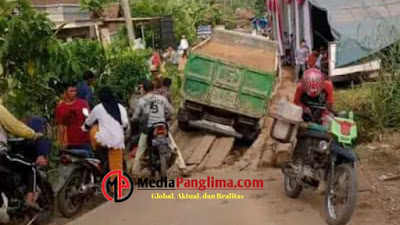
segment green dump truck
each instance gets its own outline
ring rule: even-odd
[[[193,128],[199,128],[238,138],[254,139],[259,132],[262,119],[268,107],[268,101],[274,88],[279,66],[276,43],[263,37],[222,29],[214,30],[211,39],[200,44],[193,49],[186,64],[181,91],[183,98],[178,114],[178,127],[183,130],[193,130]]]

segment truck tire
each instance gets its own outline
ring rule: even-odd
[[[254,142],[257,138],[260,131],[260,130],[255,127],[253,127],[246,125],[238,125],[234,127],[236,131],[242,134],[244,140],[250,142],[250,143]]]
[[[178,112],[178,119],[177,117],[178,123],[178,128],[184,131],[188,132],[192,130],[194,130],[190,127],[189,123],[190,117],[190,112],[184,108],[180,108]]]
[[[191,130],[190,126],[188,122],[180,121],[178,121],[178,127],[179,129],[187,132],[191,131]]]
[[[258,130],[252,130],[254,131],[249,131],[244,134],[244,138],[248,141],[250,142],[254,142],[257,138],[260,131]]]

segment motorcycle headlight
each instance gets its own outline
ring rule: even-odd
[[[324,140],[325,141],[320,141],[318,146],[320,150],[325,151],[329,148],[329,143],[328,142]]]

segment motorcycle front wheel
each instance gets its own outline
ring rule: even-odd
[[[82,172],[78,170],[72,172],[57,197],[58,207],[58,209],[63,216],[67,218],[71,218],[72,217],[78,213],[82,207],[84,201],[80,193],[79,194],[79,190],[82,184]]]
[[[356,206],[357,198],[357,194],[358,188],[357,179],[354,167],[348,164],[341,164],[336,166],[333,179],[329,178],[328,186],[327,190],[325,194],[325,218],[326,222],[330,225],[344,225],[348,223],[352,216]]]
[[[50,223],[52,218],[53,218],[54,212],[54,201],[53,192],[51,184],[46,181],[42,181],[38,186],[39,186],[40,192],[39,196],[37,200],[37,204],[43,209],[37,216],[33,222],[33,224],[37,225],[41,225]],[[32,217],[36,216],[32,213]]]
[[[284,177],[284,181],[285,193],[288,197],[293,198],[297,198],[300,194],[302,191],[303,187],[294,179],[285,174]]]

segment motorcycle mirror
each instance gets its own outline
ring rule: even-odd
[[[87,108],[83,108],[82,110],[82,114],[86,117],[90,116],[89,115],[89,110]]]
[[[343,111],[339,112],[338,116],[344,118],[346,118],[348,114],[347,113],[346,111]]]
[[[353,111],[350,111],[349,115],[349,119],[352,120],[354,120],[354,115]]]

